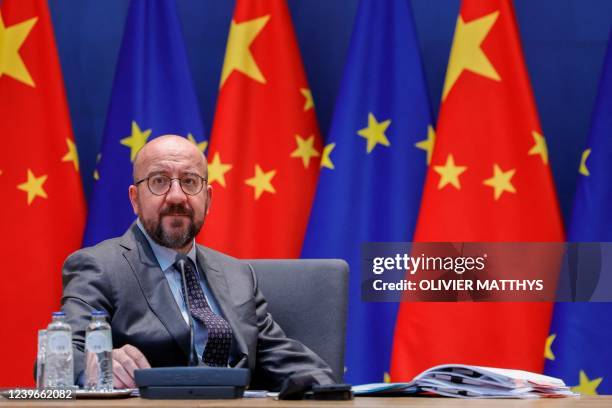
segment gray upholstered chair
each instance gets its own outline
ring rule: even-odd
[[[348,265],[344,260],[323,259],[319,260],[309,259],[300,259],[296,260],[249,260],[258,279],[260,289],[268,301],[269,311],[288,336],[300,341],[315,352],[329,364],[339,382],[343,381],[348,293]]]

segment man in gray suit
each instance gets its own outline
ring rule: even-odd
[[[187,365],[194,352],[200,364],[250,368],[252,376],[251,388],[278,389],[287,377],[297,376],[315,384],[334,383],[332,371],[324,361],[300,342],[288,338],[267,311],[266,301],[259,290],[256,277],[248,264],[195,243],[195,238],[202,226],[210,208],[212,188],[207,182],[207,165],[205,157],[191,142],[179,136],[167,135],[152,140],[141,149],[134,161],[134,184],[129,187],[129,197],[138,219],[123,236],[104,241],[95,246],[80,250],[68,257],[64,265],[62,307],[73,330],[75,377],[81,375],[85,367],[84,356],[85,330],[93,309],[108,312],[113,335],[113,371],[115,388],[134,387],[134,370],[142,367]],[[175,262],[177,253],[186,255],[192,275],[186,296],[182,284],[180,269]],[[194,328],[194,351],[190,350],[189,310],[185,302],[185,296],[189,300]]]

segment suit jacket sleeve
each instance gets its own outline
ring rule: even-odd
[[[257,280],[253,269],[249,266],[254,284],[254,294],[256,315],[258,330],[258,337],[254,378],[255,382],[251,384],[251,388],[263,388],[273,390],[279,389],[285,379],[292,376],[308,377],[313,384],[330,384],[335,382],[331,368],[315,353],[300,342],[287,337],[280,326],[276,323],[268,312],[267,302],[258,287]]]
[[[93,310],[106,311],[112,318],[112,302],[111,297],[112,287],[108,277],[104,272],[101,265],[85,250],[80,250],[68,257],[64,264],[62,277],[63,281],[62,311],[66,313],[67,321],[72,327],[75,382],[84,369],[85,330],[88,324]]]

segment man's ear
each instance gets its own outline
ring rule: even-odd
[[[212,186],[207,184],[206,190],[207,198],[206,204],[205,215],[209,215],[207,214],[209,213],[211,204],[212,204],[213,190]]]
[[[139,211],[138,200],[138,187],[134,185],[130,185],[129,190],[128,188],[128,193],[131,204],[133,208],[134,215],[138,215]]]

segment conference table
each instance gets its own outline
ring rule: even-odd
[[[8,400],[0,397],[0,406],[6,406],[79,407],[170,407],[239,408],[245,407],[266,408],[303,408],[307,407],[320,408],[363,407],[413,407],[436,408],[459,408],[470,407],[483,408],[490,407],[513,408],[612,408],[612,395],[608,396],[587,396],[564,398],[554,398],[531,400],[507,399],[463,399],[432,397],[359,397],[349,401],[316,401],[312,400],[296,401],[282,401],[269,398],[249,398],[230,400],[157,400],[143,399],[138,397],[123,399],[87,399],[44,401],[20,401]]]

